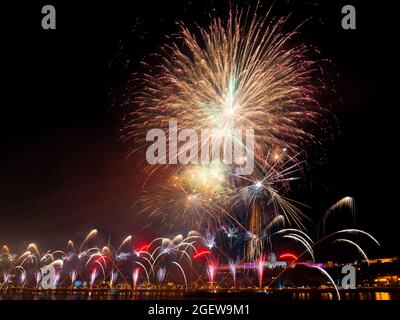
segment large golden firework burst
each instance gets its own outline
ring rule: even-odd
[[[144,64],[148,71],[136,77],[140,84],[140,90],[135,91],[129,102],[135,105],[135,109],[129,115],[124,138],[133,142],[135,155],[143,154],[148,145],[145,140],[146,131],[152,128],[158,128],[168,131],[170,120],[177,121],[179,127],[199,130],[210,129],[210,135],[217,134],[226,137],[234,135],[234,129],[253,129],[255,134],[254,151],[255,169],[252,175],[244,177],[236,176],[227,168],[210,179],[207,175],[215,169],[201,168],[202,164],[189,168],[179,165],[145,165],[144,171],[147,178],[168,167],[168,174],[186,183],[170,189],[171,195],[166,202],[152,200],[166,197],[164,186],[160,195],[154,193],[146,195],[145,208],[155,207],[150,212],[162,213],[164,203],[177,204],[176,210],[167,209],[167,216],[174,215],[183,221],[182,214],[187,216],[188,210],[204,217],[197,219],[191,216],[190,221],[210,221],[209,217],[219,217],[210,220],[220,221],[221,213],[220,203],[224,203],[224,209],[230,216],[232,207],[245,197],[245,202],[250,203],[256,194],[258,198],[264,197],[261,208],[249,209],[249,215],[257,211],[257,216],[250,220],[255,230],[255,223],[266,225],[281,214],[296,224],[301,225],[300,211],[285,197],[294,173],[301,170],[303,146],[314,140],[313,129],[325,110],[318,102],[318,96],[324,87],[320,79],[320,65],[312,48],[292,41],[297,32],[283,32],[288,17],[272,18],[270,13],[262,17],[237,9],[231,9],[226,23],[215,17],[207,28],[198,27],[194,33],[185,24],[179,24],[179,31],[170,44],[164,46],[157,56],[158,64]],[[197,206],[193,209],[193,197],[208,201],[206,213]],[[216,194],[225,198],[216,205],[213,200]],[[174,202],[174,197],[181,192],[180,201]],[[189,172],[195,172],[195,176],[188,177]]]

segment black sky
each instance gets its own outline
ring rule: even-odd
[[[47,246],[63,245],[70,238],[80,239],[87,230],[96,227],[106,235],[111,232],[118,240],[127,234],[137,234],[146,221],[138,218],[132,206],[138,192],[135,158],[125,159],[130,147],[118,141],[117,132],[122,111],[118,104],[124,85],[144,57],[158,50],[165,36],[177,30],[175,21],[207,23],[212,7],[224,15],[229,8],[228,1],[180,1],[147,1],[141,5],[134,1],[97,2],[57,1],[2,5],[1,56],[0,201],[0,243],[9,243],[18,248],[34,241]],[[293,12],[293,23],[312,17],[302,30],[301,39],[319,48],[323,57],[333,61],[330,70],[336,74],[337,99],[331,99],[340,129],[333,141],[327,143],[327,164],[309,173],[314,188],[305,195],[313,209],[311,214],[315,217],[341,197],[349,195],[356,199],[357,225],[377,236],[384,246],[378,254],[398,254],[399,213],[397,203],[397,127],[399,56],[395,48],[398,36],[396,12],[387,1],[371,4],[362,1],[284,1],[277,1],[273,12],[278,15]],[[341,9],[344,4],[353,4],[357,10],[357,30],[343,30],[340,25]],[[41,6],[52,3],[57,9],[57,30],[41,30]],[[261,12],[265,12],[272,1],[261,1]],[[233,1],[241,6],[247,6],[247,1]]]

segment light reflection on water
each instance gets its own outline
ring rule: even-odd
[[[359,293],[345,293],[344,297],[348,296],[347,300],[395,300],[399,298],[397,297],[396,299],[393,295],[393,298],[391,292],[361,292]],[[354,294],[358,296],[358,298],[353,298]]]
[[[341,292],[341,299],[346,300],[400,300],[400,293],[398,292],[395,293],[383,291],[381,292]],[[336,295],[332,293],[327,292],[323,293],[308,293],[302,292],[304,293],[292,293],[292,300],[336,300]]]
[[[250,293],[242,294],[224,294],[216,296],[212,294],[197,296],[195,294],[189,297],[182,295],[184,294],[173,292],[170,293],[166,292],[158,295],[150,294],[145,294],[133,297],[129,294],[111,295],[89,295],[85,293],[48,294],[39,293],[35,294],[22,294],[18,295],[6,294],[0,294],[0,300],[150,300],[182,300],[186,299],[190,300],[199,298],[207,300],[210,299],[223,299],[237,298],[263,300],[336,300],[336,293],[326,292],[309,291],[311,292],[286,293],[259,295],[254,295]],[[357,291],[353,292],[341,292],[341,300],[400,300],[400,291]]]

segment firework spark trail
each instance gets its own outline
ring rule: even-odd
[[[97,235],[97,231],[98,230],[94,229],[90,231],[84,240],[81,244],[80,249],[81,250],[88,241],[93,238]]]
[[[335,235],[344,233],[355,234],[361,234],[366,236],[367,237],[379,246],[380,246],[380,244],[372,235],[365,231],[357,229],[344,229],[335,232],[329,235],[324,237],[321,241]]]
[[[294,234],[288,234],[290,235],[285,235],[282,237],[292,239],[303,244],[306,249],[309,253],[313,260],[314,261],[315,261],[314,254],[312,247],[304,238],[298,235]]]
[[[362,248],[356,243],[353,241],[346,239],[337,239],[333,241],[334,243],[337,242],[342,242],[347,243],[355,247],[358,251],[362,255],[369,265],[369,260],[366,254]]]
[[[183,268],[182,267],[178,262],[174,261],[172,263],[176,265],[180,270],[183,276],[185,284],[186,292],[188,289],[188,285],[186,275]]]
[[[354,199],[351,197],[347,196],[341,199],[329,208],[325,213],[321,222],[322,224],[322,234],[325,234],[325,231],[326,223],[329,217],[336,213],[343,211],[344,208],[347,208],[349,213],[351,214],[354,223],[355,221],[355,209]]]
[[[329,279],[329,280],[333,286],[336,292],[336,293],[338,300],[341,300],[341,297],[338,289],[334,281],[327,271],[326,271],[320,267],[316,266],[311,267],[314,268],[318,270]]]
[[[147,279],[148,282],[150,282],[150,279],[149,274],[145,266],[141,263],[137,261],[133,262],[135,263],[142,267],[145,272]]]
[[[131,243],[132,238],[133,237],[129,235],[129,236],[126,237],[121,243],[117,249],[117,251],[121,251],[119,250],[126,245]]]

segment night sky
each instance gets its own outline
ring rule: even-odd
[[[126,159],[130,146],[118,140],[118,131],[123,110],[120,104],[126,83],[146,56],[157,51],[167,35],[178,30],[175,22],[179,20],[191,25],[196,21],[203,25],[209,21],[208,14],[214,8],[224,16],[229,8],[229,1],[149,1],[140,6],[134,1],[115,1],[103,3],[95,1],[51,1],[22,4],[2,4],[1,54],[0,201],[0,245],[7,243],[18,251],[32,241],[49,248],[65,245],[69,238],[79,240],[92,228],[97,228],[104,235],[121,239],[128,234],[138,235],[147,221],[137,216],[133,206],[139,190],[135,158]],[[399,55],[395,48],[398,36],[398,21],[395,10],[385,0],[374,4],[358,1],[277,1],[273,10],[274,16],[291,13],[293,25],[309,17],[313,18],[302,29],[302,40],[319,48],[323,57],[332,61],[329,70],[335,80],[337,94],[329,98],[339,129],[331,133],[335,138],[325,143],[327,161],[312,169],[304,184],[311,187],[293,191],[292,198],[305,198],[312,207],[308,214],[315,220],[334,202],[345,196],[354,196],[356,203],[356,226],[372,233],[383,245],[374,255],[398,255],[399,212],[398,208],[397,131]],[[41,30],[41,9],[44,4],[53,4],[57,11],[57,30]],[[344,4],[353,4],[357,11],[357,30],[342,30],[341,25],[341,9]],[[272,1],[261,1],[260,12],[266,12]],[[155,227],[140,235],[146,238],[158,233]],[[240,6],[247,6],[247,1],[232,1]]]

